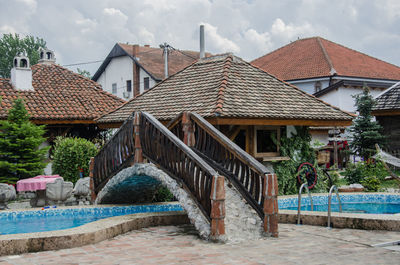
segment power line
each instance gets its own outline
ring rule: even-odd
[[[84,62],[71,64],[63,65],[61,66],[67,67],[65,66],[70,66],[83,65],[96,63],[103,62],[103,60],[100,60],[96,61]]]

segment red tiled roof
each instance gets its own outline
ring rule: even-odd
[[[159,48],[148,47],[142,46],[137,46],[138,50],[135,55],[134,46],[136,45],[132,45],[119,43],[117,44],[127,53],[132,56],[139,58],[139,62],[145,70],[149,72],[152,76],[159,80],[164,79],[164,62],[163,49]],[[168,55],[168,69],[169,75],[172,75],[186,67],[191,64],[199,58],[199,52],[191,51],[184,51],[172,50]]]
[[[251,62],[254,65],[274,75],[283,80],[289,80],[304,79],[316,77],[331,76],[334,70],[338,76],[344,76],[381,79],[400,80],[400,67],[383,61],[319,37],[300,39],[278,49]]]
[[[12,105],[14,100],[20,97],[25,100],[26,106],[32,120],[49,121],[49,120],[66,121],[82,120],[91,121],[121,105],[125,101],[102,90],[101,86],[95,82],[58,65],[54,64],[37,64],[32,67],[32,83],[34,90],[28,91],[18,90],[12,87],[9,79],[0,79],[0,95],[2,99],[0,106],[0,119],[6,119],[8,112]]]
[[[239,58],[228,54],[201,59],[174,75],[161,82],[151,89],[138,96],[115,110],[98,119],[98,123],[115,123],[122,122],[130,116],[135,110],[146,111],[154,115],[159,120],[170,120],[183,111],[190,111],[195,112],[204,117],[237,118],[245,118],[303,120],[317,120],[348,121],[352,120],[353,116],[314,97],[293,86],[279,80],[262,70],[253,66]]]

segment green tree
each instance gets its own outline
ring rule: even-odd
[[[87,78],[91,79],[92,77],[90,72],[86,70],[78,68],[77,69],[77,73]]]
[[[356,102],[355,104],[357,111],[359,114],[353,122],[353,124],[350,130],[353,134],[352,139],[350,146],[354,154],[358,155],[364,158],[364,160],[368,160],[371,156],[375,154],[375,144],[384,145],[385,143],[385,137],[380,133],[382,128],[376,120],[375,122],[371,113],[372,109],[375,103],[375,101],[369,92],[369,88],[364,85],[363,92],[358,95],[354,96]]]
[[[48,148],[43,148],[39,149],[40,144],[46,140],[43,136],[45,132],[44,126],[37,126],[29,121],[29,116],[22,99],[18,99],[14,101],[13,107],[9,111],[7,120],[0,121],[0,182],[4,183],[15,184],[18,180],[36,176],[42,174],[43,170],[46,165],[44,162]]]
[[[46,42],[41,38],[31,36],[27,36],[23,38],[17,34],[13,34],[4,34],[0,40],[0,77],[9,78],[11,69],[13,66],[13,59],[17,54],[25,52],[29,58],[30,64],[33,65],[37,63],[40,57],[39,52],[39,48],[46,48]]]

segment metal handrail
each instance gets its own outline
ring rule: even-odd
[[[307,190],[308,196],[310,200],[311,206],[311,211],[313,211],[313,202],[312,197],[307,185],[308,185],[307,183],[303,183],[300,188],[299,190],[298,199],[298,215],[297,222],[298,226],[300,223],[300,219],[301,205],[301,201],[302,191],[304,187]]]
[[[327,227],[330,228],[332,227],[330,226],[331,220],[331,199],[333,190],[335,190],[335,192],[337,196],[339,204],[339,212],[342,212],[342,207],[341,203],[340,198],[337,187],[334,185],[332,185],[329,192],[328,199],[328,220]]]

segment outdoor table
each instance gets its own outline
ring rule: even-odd
[[[61,178],[62,180],[62,177],[58,175],[40,175],[35,177],[21,180],[20,179],[17,183],[17,191],[20,192],[24,191],[29,191],[36,192],[36,199],[31,200],[31,206],[44,206],[46,202],[46,184],[54,182],[56,179]]]

